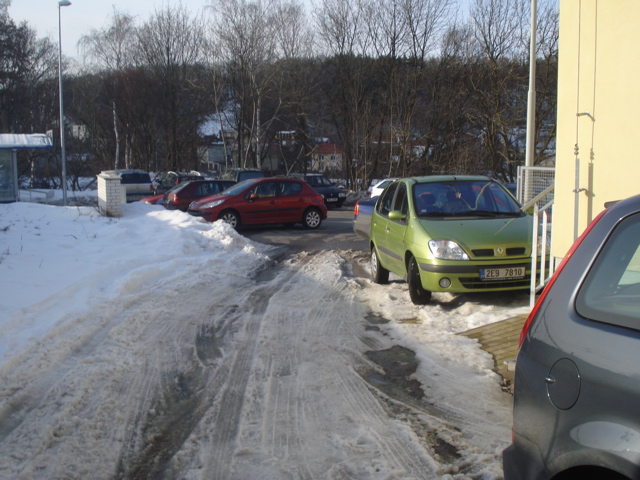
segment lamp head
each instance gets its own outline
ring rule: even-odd
[[[59,7],[64,7],[72,5],[70,4],[72,3],[68,0],[60,0],[58,3]]]

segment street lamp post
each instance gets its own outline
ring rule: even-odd
[[[63,205],[67,207],[67,186],[66,163],[65,139],[64,126],[63,88],[62,61],[62,50],[61,19],[60,11],[62,7],[70,6],[71,2],[68,0],[61,0],[58,2],[59,10],[59,99],[60,121],[61,152],[62,172]]]

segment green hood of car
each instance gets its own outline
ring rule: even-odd
[[[530,246],[532,235],[532,218],[527,215],[522,217],[474,218],[467,217],[455,219],[418,219],[418,223],[427,234],[426,240],[433,239],[443,239],[456,241],[461,247],[468,249],[486,248],[501,245],[521,246],[525,245]]]

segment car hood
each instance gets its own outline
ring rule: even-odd
[[[532,220],[530,215],[519,217],[478,218],[452,219],[418,219],[418,223],[427,233],[431,239],[443,239],[456,241],[463,248],[473,249],[501,245],[530,245],[532,237]]]

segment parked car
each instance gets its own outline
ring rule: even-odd
[[[375,183],[368,188],[368,193],[371,198],[377,197],[381,195],[383,190],[394,181],[398,178],[388,178],[386,179],[380,180]]]
[[[236,183],[231,181],[219,180],[192,180],[183,182],[166,192],[163,196],[162,205],[169,210],[177,209],[182,211],[186,211],[191,203],[204,197],[210,196],[221,192]]]
[[[290,175],[291,177],[306,181],[311,187],[323,196],[325,203],[328,208],[340,208],[344,203],[346,199],[346,193],[342,190],[335,186],[336,185],[323,175],[315,173],[301,174],[294,174],[296,173]]]
[[[388,186],[378,200],[371,219],[371,271],[375,283],[387,283],[390,271],[407,279],[412,303],[419,305],[429,303],[432,292],[487,292],[530,288],[532,218],[520,210],[520,205],[501,184],[486,177],[474,176],[434,176],[399,179]]]
[[[140,201],[146,203],[153,205],[162,205],[162,201],[164,196],[164,194],[157,194],[159,195],[154,195],[142,198]]]
[[[302,223],[305,228],[313,229],[318,228],[327,216],[327,210],[322,196],[315,191],[304,181],[287,178],[258,178],[243,181],[227,189],[220,194],[206,197],[189,205],[188,212],[192,215],[202,217],[208,221],[224,220],[235,228],[246,225],[269,224],[281,223],[286,224]]]
[[[608,479],[640,479],[640,377],[638,373],[640,356],[640,196],[635,196],[611,207],[601,213],[574,244],[537,301],[522,330],[514,383],[513,444],[503,452],[504,480],[589,478]]]
[[[221,174],[220,179],[223,180],[229,180],[235,182],[241,182],[248,179],[257,178],[262,178],[267,177],[263,171],[255,169],[233,168],[227,170]]]
[[[164,193],[165,192],[185,181],[203,179],[203,177],[197,172],[189,172],[191,173],[170,171],[168,172],[161,172],[156,175],[153,180],[154,192],[156,194]]]
[[[366,240],[370,240],[370,231],[371,219],[378,197],[375,197],[370,199],[365,199],[357,201],[354,207],[353,232]]]
[[[104,171],[103,173],[116,175],[120,177],[120,183],[124,188],[127,202],[131,202],[139,200],[150,195],[153,191],[153,185],[149,173],[142,170],[125,169],[121,170]]]

